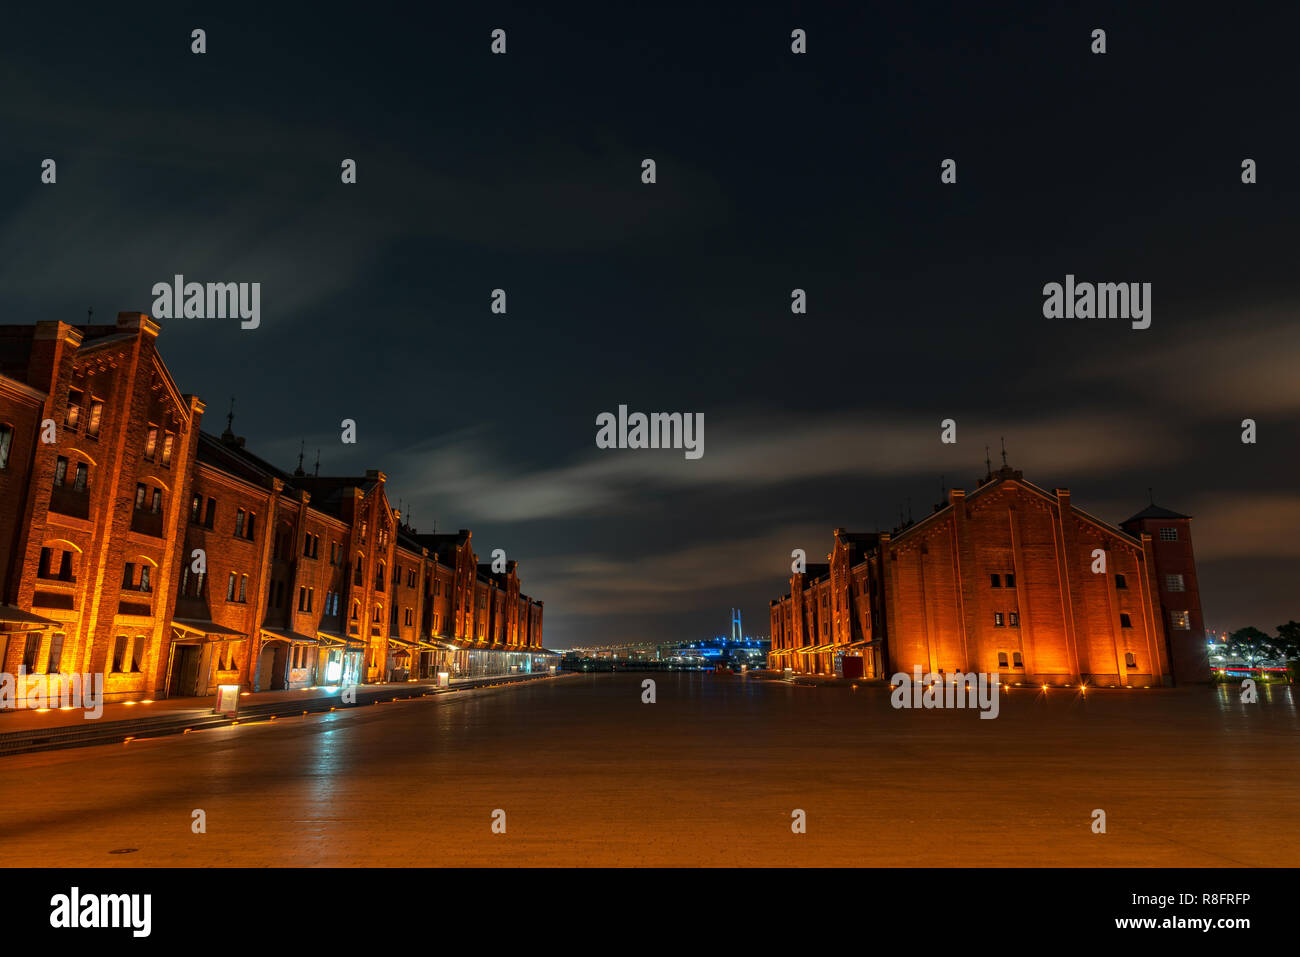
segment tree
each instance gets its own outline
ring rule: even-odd
[[[1292,620],[1285,624],[1277,626],[1277,644],[1281,653],[1289,660],[1300,658],[1300,622]]]
[[[1244,660],[1248,666],[1253,666],[1259,660],[1272,656],[1274,641],[1268,634],[1251,625],[1231,633],[1227,639],[1227,650],[1229,655]]]

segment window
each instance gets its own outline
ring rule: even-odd
[[[14,431],[12,427],[4,424],[0,424],[0,470],[6,469],[8,464],[13,435]]]
[[[354,586],[361,586],[363,583],[363,575],[362,560],[361,556],[358,556],[355,563],[354,580],[353,579]]]
[[[366,522],[362,521],[360,528],[360,542],[365,543],[367,535],[367,530],[368,526]]]
[[[1159,541],[1178,541],[1177,527],[1161,527],[1159,530]]]
[[[255,536],[255,523],[256,515],[250,511],[248,514],[245,531],[247,540],[252,541]]]
[[[991,587],[996,588],[1002,587],[1001,586],[1000,574],[991,574]]]
[[[161,464],[165,467],[169,467],[171,462],[173,451],[175,434],[167,430],[164,435],[161,459]]]
[[[1009,625],[1015,627],[1019,625],[1018,612],[1009,613]]]
[[[142,483],[137,483],[135,499],[135,509],[140,510],[143,508],[147,492],[146,486]]]
[[[1127,588],[1126,577],[1121,574],[1117,574],[1114,576],[1115,580],[1115,586],[1117,590],[1126,590]]]
[[[360,605],[359,601],[354,601],[351,614],[351,619],[355,621],[359,620],[359,615]]]
[[[61,487],[65,484],[68,461],[66,457],[59,456],[56,462],[56,469],[54,479],[54,485],[56,488]]]
[[[1018,651],[1013,653],[1013,666],[1016,668],[1023,668],[1023,658],[1021,652]]]
[[[994,622],[995,626],[1000,627],[1004,626],[1004,615],[1000,612],[996,612],[994,615]]]
[[[125,589],[135,590],[135,568],[134,563],[125,563],[123,575],[122,586]]]
[[[378,624],[382,622],[382,605],[376,605],[374,611],[372,620],[374,624]]]
[[[162,500],[162,493],[160,488],[154,488],[152,494],[151,507],[151,511],[153,514],[157,514],[161,512]]]
[[[297,610],[301,612],[306,610],[306,590],[305,586],[300,586],[299,591],[298,603]]]
[[[1015,588],[1015,575],[1011,573],[1007,573],[1005,576],[1005,587],[1010,588]]]
[[[91,400],[89,419],[87,425],[86,434],[90,437],[94,438],[99,435],[102,418],[103,406],[103,402],[99,400]]]
[[[1127,668],[1134,669],[1138,666],[1137,665],[1135,654],[1128,651],[1125,655],[1125,664]]]
[[[406,608],[404,614],[404,625],[409,626],[413,625],[413,609],[409,608]]]
[[[214,498],[208,497],[206,504],[206,510],[204,524],[208,529],[213,529],[215,522],[216,502]]]
[[[239,603],[246,603],[247,598],[246,595],[247,581],[248,577],[246,573],[240,576],[239,598]]]
[[[1121,628],[1132,628],[1131,618],[1128,613],[1119,613]]]
[[[385,573],[386,567],[384,563],[380,562],[376,571],[375,590],[380,591],[385,591]]]
[[[238,575],[232,571],[229,575],[226,601],[234,601],[237,579]]]
[[[1182,630],[1190,630],[1190,615],[1188,611],[1171,611],[1171,621],[1173,629]]]
[[[84,463],[77,463],[75,471],[74,486],[74,490],[78,492],[86,491],[88,478],[88,466]]]
[[[67,409],[65,415],[65,426],[70,429],[76,430],[79,424],[84,396],[82,392],[74,389],[70,390]]]
[[[66,550],[62,552],[58,577],[61,581],[75,581],[72,566],[72,552]]]
[[[236,517],[234,533],[236,537],[244,537],[244,526],[246,515],[246,511],[238,508]]]
[[[48,655],[46,672],[52,674],[57,674],[61,672],[62,653],[65,637],[63,633],[53,635]]]
[[[999,668],[1004,668],[1008,667],[1008,654],[1003,651],[998,651],[998,664]]]
[[[131,672],[136,673],[140,672],[143,661],[144,648],[145,638],[137,636],[132,643],[131,664]]]
[[[37,671],[37,660],[42,639],[40,632],[27,635],[22,662],[23,667],[29,674]]]
[[[127,637],[123,636],[117,636],[114,643],[111,668],[112,673],[121,673],[126,651]]]
[[[199,495],[194,495],[192,498],[190,514],[190,522],[196,524],[200,522],[202,510],[202,497]]]
[[[37,578],[47,578],[51,577],[50,570],[52,551],[49,547],[42,547],[38,564]]]
[[[145,592],[151,591],[150,578],[150,567],[147,565],[141,565],[140,591]]]
[[[153,461],[156,453],[158,434],[158,426],[150,424],[147,434],[144,455],[146,459]]]
[[[1182,574],[1167,574],[1165,577],[1165,590],[1171,592],[1181,592],[1185,591],[1184,578]]]

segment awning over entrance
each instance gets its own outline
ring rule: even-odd
[[[287,630],[276,630],[265,628],[260,629],[262,635],[267,637],[271,641],[284,641],[297,644],[317,644],[317,639],[303,634]]]
[[[211,636],[234,637],[246,637],[242,632],[232,629],[209,620],[191,619],[178,619],[172,619],[171,623],[173,627],[190,635],[201,637]]]
[[[0,605],[0,630],[11,632],[16,631],[41,630],[48,627],[58,627],[61,623],[9,605]]]
[[[338,633],[318,630],[317,634],[316,643],[323,647],[342,649],[363,649],[366,644],[365,640],[355,636],[346,637]]]

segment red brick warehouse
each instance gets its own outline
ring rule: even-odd
[[[390,505],[383,471],[347,478],[284,472],[247,450],[230,426],[218,437],[199,431],[205,403],[180,391],[157,352],[159,325],[142,313],[120,313],[115,324],[79,326],[54,321],[0,328],[0,669],[32,683],[71,673],[104,673],[107,700],[210,693],[220,683],[258,690],[420,678],[445,670],[454,676],[530,671],[553,659],[542,649],[542,603],[522,593],[515,561],[499,571],[478,562],[468,529],[451,535],[419,534]]]
[[[772,664],[799,673],[887,678],[920,667],[923,673],[998,673],[1003,683],[1153,686],[1209,681],[1206,641],[1190,535],[1190,517],[1151,505],[1116,528],[1074,506],[1067,488],[1049,492],[1023,479],[1022,472],[1006,467],[988,474],[970,494],[954,488],[929,516],[886,533],[851,533],[838,528],[828,560],[792,575],[789,594],[771,603]],[[1097,552],[1106,558],[1101,573]]]

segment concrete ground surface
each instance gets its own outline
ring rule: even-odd
[[[7,866],[436,866],[440,865],[1293,866],[1300,864],[1300,723],[1292,686],[1263,688],[1257,704],[1242,704],[1236,688],[1106,691],[1016,689],[1002,696],[996,721],[969,710],[894,710],[884,687],[810,687],[737,676],[617,673],[568,677],[119,745],[0,758],[0,843]],[[642,680],[656,680],[656,704],[642,704]],[[806,834],[791,833],[793,810],[806,812]],[[1092,833],[1094,808],[1106,812],[1106,834]],[[206,814],[206,834],[192,833],[193,810]],[[492,833],[493,812],[505,811],[506,834]]]

